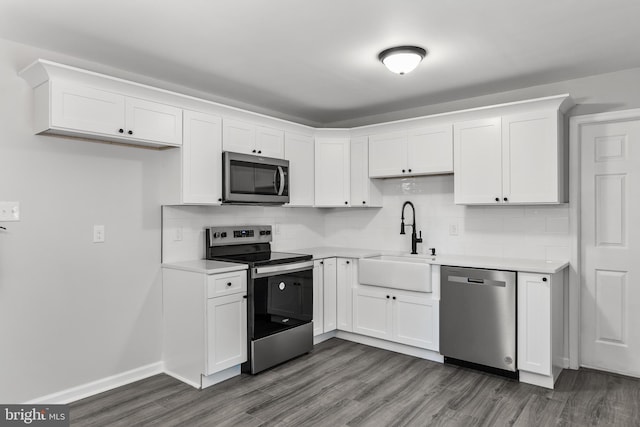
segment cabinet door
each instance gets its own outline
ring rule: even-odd
[[[337,289],[337,299],[336,303],[337,311],[337,329],[350,332],[353,332],[353,319],[352,315],[353,309],[353,288],[355,280],[356,261],[351,259],[337,258],[337,281],[336,285]]]
[[[407,132],[398,132],[386,134],[375,135],[369,136],[369,177],[374,178],[400,176],[407,173]]]
[[[392,323],[394,325],[393,340],[400,343],[431,350],[437,351],[439,346],[438,333],[437,329],[438,321],[438,303],[431,298],[431,294],[419,295],[408,295],[394,290],[392,297],[393,306]]]
[[[222,140],[223,150],[247,154],[257,154],[257,150],[255,148],[255,126],[249,123],[223,118],[223,136]]]
[[[317,138],[315,144],[315,205],[320,206],[348,206],[350,198],[350,140],[342,138]]]
[[[183,180],[182,203],[198,203],[215,204],[220,203],[221,194],[222,142],[222,121],[220,117],[191,111],[184,111],[184,132],[182,152],[182,172]]]
[[[242,363],[247,360],[247,300],[245,294],[236,294],[223,297],[212,298],[208,300],[207,307],[207,363],[206,374],[209,375]]]
[[[284,135],[284,131],[265,127],[258,126],[256,129],[256,134],[255,149],[257,150],[257,154],[268,157],[277,158],[284,158],[284,143],[285,139]]]
[[[314,202],[314,142],[313,137],[309,136],[285,133],[285,159],[290,161],[289,169],[290,185],[289,191],[290,197],[289,206],[313,206]]]
[[[323,317],[324,325],[323,329],[325,333],[335,330],[337,327],[337,265],[336,258],[329,258],[324,260],[323,269]]]
[[[541,111],[502,117],[503,181],[503,200],[512,203],[558,203],[564,201],[560,199],[559,171],[560,149],[558,130],[558,111]]]
[[[324,273],[323,268],[324,260],[314,260],[313,277],[313,328],[314,336],[321,335],[324,331],[324,299],[323,295],[324,279]]]
[[[63,128],[92,133],[123,136],[118,130],[125,128],[125,97],[121,95],[96,89],[90,87],[69,85],[53,82],[51,88],[51,127]]]
[[[383,288],[358,286],[353,291],[353,332],[374,337],[390,340],[392,336],[391,319],[391,305],[390,292]]]
[[[457,123],[454,126],[454,198],[456,204],[488,204],[502,203],[502,159],[501,136],[501,117]]]
[[[453,146],[452,125],[441,126],[418,129],[409,132],[407,143],[407,159],[408,172],[412,174],[428,174],[453,173]]]
[[[538,274],[518,273],[517,281],[518,291],[517,296],[518,338],[518,349],[517,364],[519,369],[544,375],[551,375],[551,340],[551,283],[550,276]]]
[[[140,99],[134,98],[126,98],[126,127],[125,132],[126,136],[131,136],[132,138],[165,143],[173,145],[178,145],[182,144],[182,110],[172,106]]]

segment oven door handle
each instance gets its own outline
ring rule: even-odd
[[[277,275],[284,273],[290,273],[313,269],[313,260],[309,261],[285,264],[281,264],[270,266],[258,267],[254,268],[252,278],[258,278]]]

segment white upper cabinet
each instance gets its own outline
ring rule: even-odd
[[[452,130],[451,125],[441,125],[385,134],[369,136],[369,177],[376,178],[451,173],[453,169],[453,163]]]
[[[501,118],[496,118],[477,120],[454,124],[454,157],[455,161],[454,186],[455,203],[461,204],[488,203],[497,203],[501,201],[502,193],[502,159],[501,136]]]
[[[409,173],[414,174],[428,174],[453,173],[453,150],[452,125],[439,126],[429,127],[409,131],[407,143],[407,164]]]
[[[125,104],[125,114],[126,133],[138,139],[162,142],[173,145],[180,145],[182,142],[182,110],[175,107],[145,100],[127,97]]]
[[[313,206],[314,202],[314,172],[315,168],[314,161],[314,138],[306,135],[301,135],[285,132],[285,159],[290,162],[289,169],[290,184],[289,189],[290,199],[289,206]]]
[[[455,204],[528,204],[565,203],[564,178],[564,148],[562,130],[562,116],[557,109],[540,110],[486,119],[462,122],[454,124],[455,194]]]
[[[228,151],[277,158],[284,158],[284,131],[261,126],[257,126],[251,123],[225,118],[223,121],[223,147],[224,151]]]
[[[350,138],[316,138],[315,145],[315,206],[326,207],[349,206],[350,196]]]
[[[184,110],[184,132],[182,152],[182,203],[217,204],[221,203],[222,149],[222,121],[220,117],[202,113]]]
[[[359,206],[368,207],[382,207],[382,196],[379,187],[379,183],[369,178],[369,174],[368,137],[351,138],[350,167],[350,205],[355,207]]]
[[[178,146],[182,144],[182,109],[173,106],[138,98],[130,97],[97,88],[69,82],[54,81],[40,86],[35,91],[36,113],[36,132],[80,136],[92,139],[111,141],[159,147],[164,146]]]

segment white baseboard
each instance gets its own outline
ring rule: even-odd
[[[436,362],[443,363],[445,358],[438,352],[393,342],[344,331],[337,331],[336,337],[366,345],[412,356]]]
[[[91,396],[122,386],[137,381],[159,374],[163,372],[163,362],[157,362],[118,374],[81,385],[44,396],[25,402],[25,404],[66,404]]]
[[[332,338],[336,337],[336,335],[337,331],[332,331],[325,333],[314,336],[314,345],[316,345],[325,341]]]
[[[241,365],[237,365],[208,376],[202,376],[202,389],[206,388],[213,385],[220,383],[236,376],[241,375]]]

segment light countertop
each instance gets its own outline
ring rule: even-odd
[[[355,248],[329,247],[315,247],[292,250],[294,252],[312,254],[314,259],[318,259],[334,257],[351,258],[355,259],[360,258],[364,258],[381,255],[404,256],[422,258],[429,263],[437,265],[445,265],[465,267],[495,269],[547,274],[553,274],[561,271],[570,264],[567,260],[550,261],[538,259],[510,258],[481,256],[459,255],[438,255],[432,257],[425,254],[411,255],[406,252],[390,251]]]
[[[163,268],[168,268],[207,274],[216,274],[236,271],[247,270],[248,268],[247,264],[225,262],[210,260],[191,260],[193,261],[188,261],[164,263],[162,265]]]

